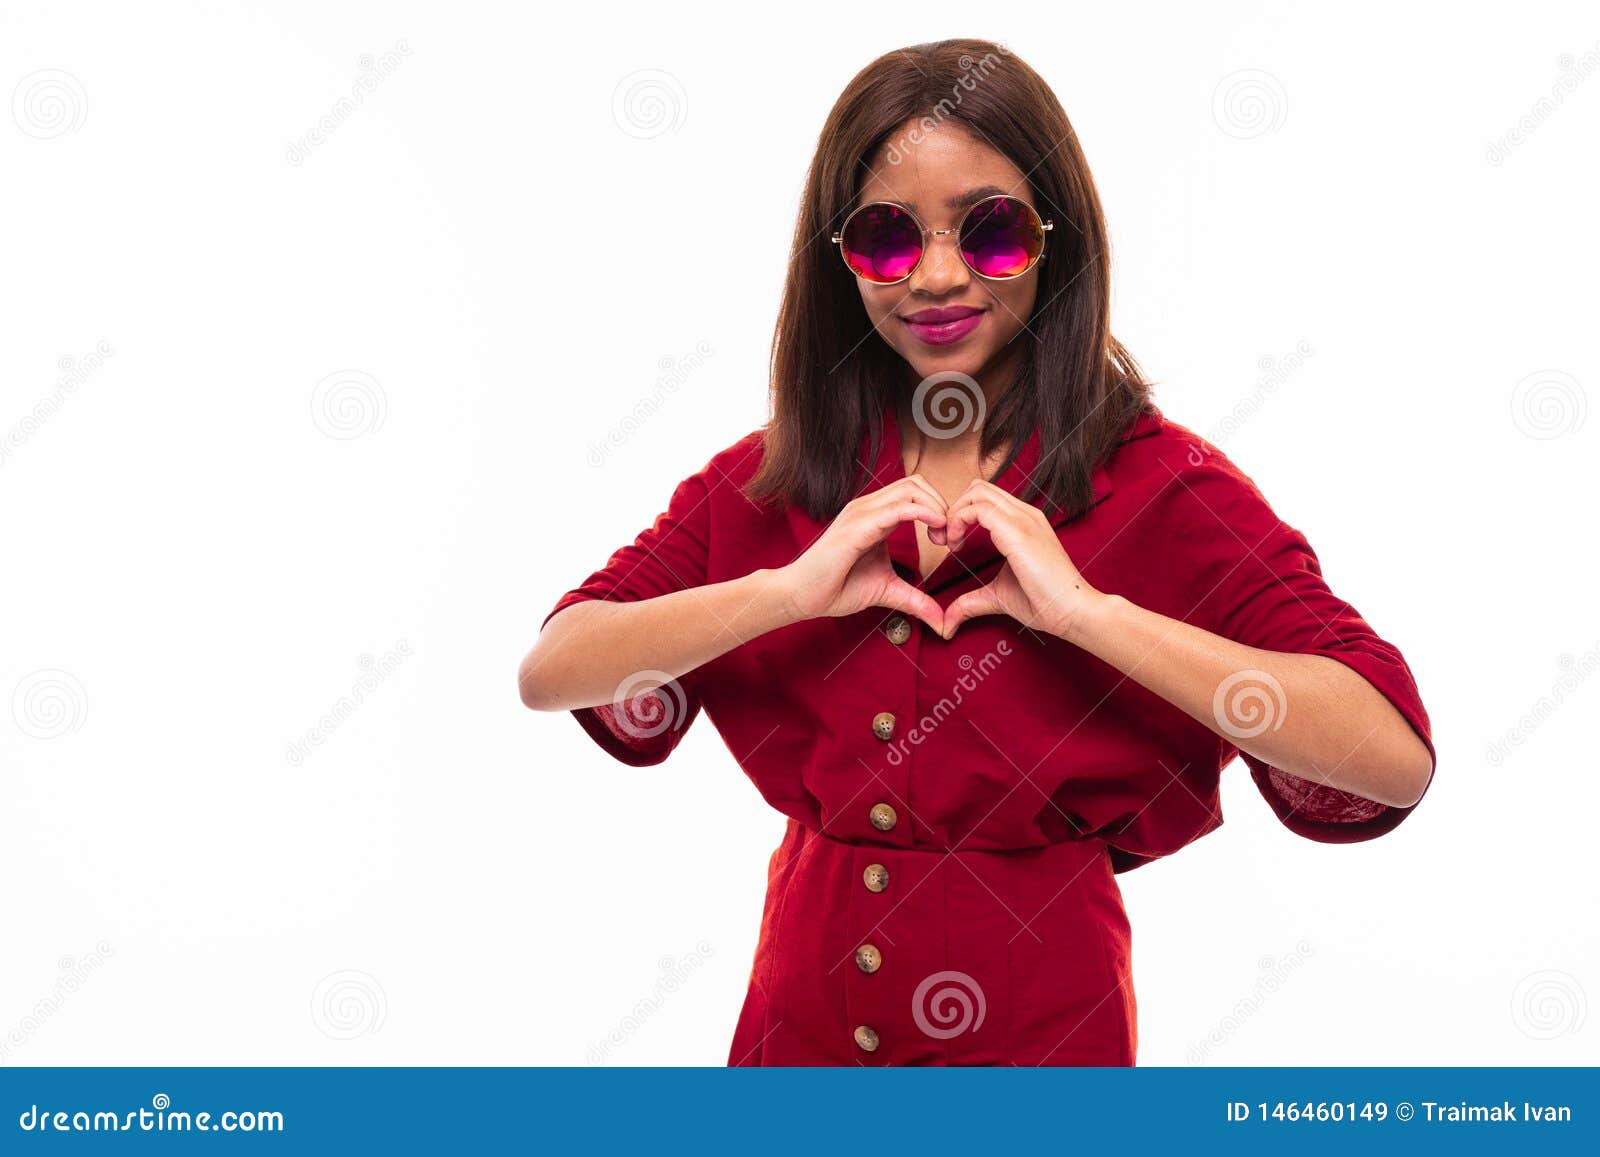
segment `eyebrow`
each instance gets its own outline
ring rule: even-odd
[[[952,211],[965,209],[989,197],[1013,195],[1010,190],[991,185],[971,189],[959,195],[946,200],[945,208]],[[901,204],[915,212],[918,208],[916,202],[909,200],[900,200]]]

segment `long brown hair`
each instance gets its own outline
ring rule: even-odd
[[[1130,354],[1109,332],[1110,284],[1107,235],[1100,201],[1075,133],[1056,96],[1036,72],[1001,44],[977,39],[952,39],[891,51],[873,61],[850,81],[827,117],[808,173],[771,352],[772,409],[761,467],[745,488],[751,498],[787,501],[819,519],[831,519],[856,493],[864,477],[857,459],[863,434],[869,434],[874,458],[882,440],[882,411],[906,377],[906,364],[872,329],[854,280],[830,239],[854,204],[868,159],[910,120],[927,132],[947,118],[962,122],[1027,174],[1040,214],[1057,222],[1038,273],[1037,305],[1018,341],[1025,344],[1018,377],[988,412],[981,438],[983,456],[1008,443],[1007,468],[1030,431],[1039,430],[1041,456],[1024,498],[1039,496],[1072,513],[1085,508],[1092,498],[1091,476],[1147,401],[1151,390]]]

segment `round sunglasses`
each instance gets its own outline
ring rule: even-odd
[[[840,230],[832,235],[849,269],[858,277],[878,285],[892,285],[908,279],[922,262],[928,237],[956,232],[960,257],[977,275],[992,280],[1008,280],[1024,275],[1042,257],[1046,234],[1054,223],[1042,220],[1030,204],[1009,195],[995,195],[972,204],[955,229],[928,230],[905,205],[885,201],[866,203],[852,212]]]

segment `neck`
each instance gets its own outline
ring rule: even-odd
[[[974,396],[971,386],[959,378],[936,384],[923,393],[919,406],[913,409],[913,398],[922,381],[912,374],[907,390],[901,394],[897,408],[902,445],[909,473],[920,463],[962,461],[975,462],[986,477],[990,467],[1003,460],[1009,448],[998,446],[990,462],[982,461],[982,436],[988,417],[1017,378],[1021,350],[1011,345],[983,367],[975,379],[981,396]]]

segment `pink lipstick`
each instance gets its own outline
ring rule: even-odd
[[[985,310],[973,307],[954,306],[950,307],[925,309],[909,315],[903,315],[901,319],[913,336],[927,345],[947,345],[961,340],[973,331],[981,321]]]

